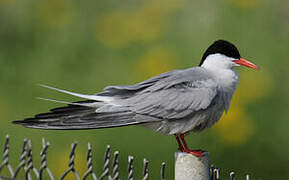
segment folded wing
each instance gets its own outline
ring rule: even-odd
[[[13,122],[28,127],[46,129],[94,129],[132,125],[173,119],[174,120],[183,119],[189,116],[200,110],[205,109],[213,103],[218,92],[216,83],[204,69],[200,68],[189,68],[191,69],[173,71],[165,73],[135,85],[127,86],[112,86],[105,88],[104,92],[93,95],[86,95],[82,97],[90,100],[71,103],[67,106],[53,109],[49,112],[36,115],[32,118],[30,118],[20,121]],[[52,89],[81,97],[82,95],[73,93],[66,91],[53,88]]]
[[[186,118],[187,116],[191,116],[196,112],[208,108],[213,102],[218,93],[218,87],[216,83],[210,76],[206,71],[200,68],[192,68],[181,72],[157,82],[153,85],[139,92],[134,96],[124,101],[124,104],[129,105],[132,111],[138,114],[146,115],[151,116],[162,119],[179,119]]]

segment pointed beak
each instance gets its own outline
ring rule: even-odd
[[[243,58],[239,58],[241,59],[235,60],[232,61],[239,65],[245,66],[253,69],[260,70],[260,68],[254,64],[247,60]]]

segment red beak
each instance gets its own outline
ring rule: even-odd
[[[243,58],[241,58],[237,60],[233,60],[233,62],[235,62],[237,64],[251,68],[258,70],[260,70],[260,68],[254,64],[247,60]]]

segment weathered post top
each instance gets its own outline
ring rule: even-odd
[[[175,155],[175,180],[209,180],[210,178],[210,174],[209,170],[210,168],[209,157],[209,153],[205,152],[202,157],[197,157],[191,154],[186,153],[182,152],[176,152]]]

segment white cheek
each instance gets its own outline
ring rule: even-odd
[[[230,69],[237,64],[233,62],[234,58],[231,58],[221,54],[211,54],[213,55],[209,55],[205,60],[202,66],[203,67],[209,69],[217,69],[215,68],[222,69]]]

